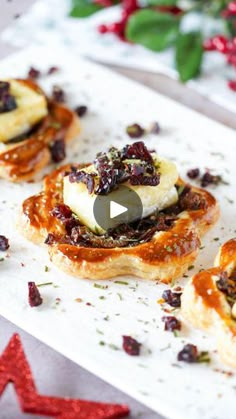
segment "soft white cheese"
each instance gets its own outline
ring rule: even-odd
[[[47,102],[45,96],[37,92],[19,81],[15,80],[7,80],[10,84],[10,93],[15,97],[17,105],[16,109],[8,112],[0,113],[0,142],[6,142],[18,136],[26,133],[36,124],[44,117],[47,115],[48,111],[47,106]]]
[[[178,173],[175,164],[167,160],[161,159],[155,155],[155,161],[158,166],[158,171],[160,174],[160,183],[156,186],[145,186],[141,185],[135,186],[131,185],[127,182],[123,184],[136,192],[139,196],[141,200],[143,208],[143,217],[150,215],[156,211],[164,209],[177,202],[178,196],[175,186],[174,186],[178,178]],[[83,183],[70,183],[68,175],[64,179],[64,189],[63,191],[64,201],[78,217],[82,223],[98,234],[103,234],[104,230],[97,222],[94,216],[93,209],[95,199],[100,196],[93,193],[89,195],[86,185]],[[109,199],[119,203],[119,188],[109,193]],[[94,172],[95,170],[93,165],[92,165],[83,170],[90,172]],[[132,208],[132,202],[127,202],[127,207]],[[103,216],[108,218],[110,215],[107,208],[108,213]],[[129,221],[136,221],[134,219]]]

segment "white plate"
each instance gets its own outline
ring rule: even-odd
[[[67,47],[77,51],[84,56],[102,62],[157,73],[162,73],[177,80],[177,73],[174,67],[174,53],[171,48],[161,53],[156,53],[137,45],[120,42],[118,38],[111,34],[99,35],[96,28],[103,23],[111,23],[120,20],[120,7],[107,8],[86,19],[74,19],[68,17],[71,0],[60,0],[60,5],[57,0],[37,0],[30,10],[13,24],[4,34],[4,39],[16,46],[37,45],[47,45],[49,39],[58,41]],[[236,113],[236,93],[231,91],[227,85],[227,79],[235,79],[235,71],[226,65],[225,57],[217,53],[210,53],[204,55],[203,69],[201,77],[188,83],[188,86],[214,102]],[[203,21],[198,16],[192,15],[184,24],[185,29],[191,29],[202,27],[209,33],[222,33],[222,28],[219,22]],[[37,31],[33,30],[37,26]]]
[[[236,378],[214,370],[223,367],[214,351],[215,341],[185,324],[179,338],[163,330],[163,324],[160,320],[163,314],[157,302],[166,286],[152,282],[126,277],[122,278],[128,285],[119,284],[112,281],[101,281],[109,287],[105,290],[94,287],[94,281],[76,279],[61,272],[50,264],[46,250],[24,240],[15,229],[16,214],[23,199],[41,189],[41,183],[16,185],[1,181],[0,216],[0,232],[10,238],[10,257],[0,263],[0,314],[68,357],[162,414],[173,419],[226,419],[234,419]],[[175,160],[183,177],[189,167],[214,168],[231,184],[219,186],[214,192],[221,204],[222,216],[219,224],[203,240],[204,247],[191,273],[212,265],[213,258],[220,244],[235,235],[235,191],[236,167],[235,163],[236,145],[234,132],[168,99],[98,66],[70,55],[61,47],[53,47],[24,50],[0,63],[0,77],[24,76],[31,64],[45,70],[52,65],[60,65],[61,72],[41,80],[43,87],[50,91],[51,84],[58,83],[66,88],[71,104],[88,104],[90,114],[82,120],[83,133],[70,147],[67,160],[90,161],[96,152],[110,145],[121,146],[130,141],[124,132],[128,123],[138,122],[145,126],[157,119],[162,127],[161,135],[146,136],[146,143],[151,148],[155,147],[161,155]],[[212,365],[189,365],[176,362],[176,355],[186,342],[196,343],[201,350],[211,350]],[[52,281],[56,287],[50,285],[40,288],[45,304],[34,310],[27,305],[27,281],[39,283]],[[121,336],[125,334],[131,335],[143,343],[144,350],[140,357],[130,357],[121,350]],[[61,302],[57,307],[54,300],[61,297]],[[75,302],[75,298],[83,298],[83,303]],[[49,266],[49,272],[45,272],[45,265]],[[107,345],[101,346],[99,341],[104,341]],[[112,349],[115,344],[120,350]]]

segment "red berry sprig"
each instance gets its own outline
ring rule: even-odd
[[[98,28],[99,33],[103,34],[108,33],[112,33],[117,36],[120,40],[125,41],[127,41],[125,35],[126,25],[129,18],[133,13],[140,9],[137,0],[123,0],[122,2],[122,6],[121,19],[118,21],[107,25],[103,24],[99,25]],[[100,1],[104,1],[102,0],[97,0]]]

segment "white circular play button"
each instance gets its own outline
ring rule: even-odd
[[[111,219],[116,217],[128,211],[128,208],[114,201],[111,201],[110,204],[110,217]]]
[[[111,228],[115,228],[117,226],[121,224],[128,223],[138,220],[142,218],[143,211],[142,202],[138,194],[132,189],[123,185],[120,185],[119,188],[113,191],[107,195],[97,195],[97,196],[94,202],[93,211],[94,217],[97,223],[102,229],[106,231]]]

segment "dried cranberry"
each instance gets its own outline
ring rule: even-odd
[[[61,103],[65,102],[66,99],[64,90],[59,86],[58,85],[54,85],[53,87],[52,94],[52,99],[56,101],[57,102]]]
[[[164,325],[164,330],[166,331],[170,331],[172,332],[176,330],[181,330],[181,322],[174,316],[166,316],[162,317],[162,322],[163,320],[165,327]]]
[[[141,174],[137,176],[131,176],[130,179],[130,184],[133,185],[138,185],[153,186],[157,186],[160,182],[160,174],[157,174],[153,176],[145,176],[142,174]]]
[[[9,242],[9,241],[5,236],[1,235],[0,236],[0,251],[5,251],[10,247]]]
[[[140,355],[141,344],[136,340],[130,336],[123,336],[123,348],[126,353],[132,356],[136,356]]]
[[[206,187],[210,185],[210,184],[217,185],[220,183],[221,183],[222,179],[220,175],[213,175],[208,171],[206,171],[201,178],[201,185],[202,187]]]
[[[43,301],[43,300],[35,283],[36,282],[28,282],[28,298],[29,304],[31,307],[35,307],[41,305]]]
[[[28,72],[28,77],[31,79],[37,79],[39,78],[41,74],[40,70],[37,69],[33,67],[31,67]]]
[[[228,277],[227,272],[222,272],[219,277],[219,278],[216,282],[217,288],[227,296],[231,301],[232,304],[232,300],[236,300],[236,285],[235,278],[231,276],[230,278]]]
[[[64,204],[58,204],[52,209],[51,213],[53,216],[62,221],[71,217],[72,216],[72,212],[69,206]]]
[[[64,160],[66,156],[65,143],[64,139],[58,139],[53,142],[50,148],[51,156],[53,161],[57,163],[62,161]]]
[[[75,111],[79,117],[83,117],[87,112],[88,109],[87,106],[83,105],[79,105],[81,106],[77,106],[75,110]]]
[[[10,94],[10,82],[0,81],[0,113],[3,113],[11,111],[17,108],[17,105],[15,97]]]
[[[51,66],[48,70],[47,74],[50,75],[51,75],[59,71],[59,67],[55,66]]]
[[[195,192],[191,191],[191,188],[188,192],[184,193],[182,193],[179,197],[179,203],[178,203],[180,210],[184,211],[185,210],[191,210],[196,211],[194,210],[204,209],[206,206],[206,202],[203,196]]]
[[[165,301],[166,302],[171,306],[176,308],[181,307],[181,297],[182,293],[177,293],[173,292],[169,289],[163,292],[162,297]]]
[[[0,101],[0,113],[10,112],[11,111],[16,109],[17,107],[16,99],[11,95],[7,93],[2,95],[1,94]]]
[[[94,190],[95,183],[94,179],[96,175],[95,173],[86,173],[86,172],[82,170],[77,170],[79,171],[72,171],[69,175],[69,181],[72,183],[76,182],[78,183],[82,182],[83,183],[87,186],[88,192],[91,194]]]
[[[46,244],[50,246],[51,245],[55,244],[57,241],[56,237],[53,233],[49,233],[44,242]]]
[[[192,344],[186,344],[183,348],[178,354],[178,358],[177,356],[178,361],[181,361],[189,363],[194,363],[198,362],[198,351],[197,346],[196,346]]]
[[[139,124],[135,123],[126,127],[126,133],[132,138],[139,138],[143,136],[145,132],[144,128],[142,128]]]
[[[200,173],[200,169],[198,168],[193,168],[195,169],[191,169],[187,172],[187,176],[191,179],[195,179],[199,177]]]
[[[141,141],[137,141],[139,142],[134,142],[134,143],[125,147],[124,148],[122,152],[123,156],[123,158],[130,159],[138,159],[149,162],[153,163],[153,160],[151,155],[144,143]]]
[[[7,93],[9,93],[10,89],[10,83],[5,81],[0,81],[0,96],[1,98],[2,94]]]

